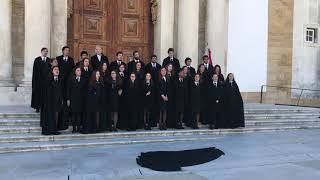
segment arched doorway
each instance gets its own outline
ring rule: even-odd
[[[72,0],[72,13],[68,21],[68,44],[71,48],[73,57],[78,61],[80,53],[83,50],[88,51],[90,55],[94,54],[95,45],[99,44],[104,48],[104,54],[108,55],[109,61],[113,61],[115,58],[115,53],[120,50],[124,52],[125,61],[127,62],[131,59],[133,50],[138,50],[142,57],[143,61],[147,61],[153,52],[153,26],[151,18],[150,7],[151,7],[150,0]]]

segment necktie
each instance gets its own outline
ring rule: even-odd
[[[46,59],[44,56],[42,59],[45,63]]]

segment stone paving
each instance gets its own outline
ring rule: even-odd
[[[239,180],[284,180],[288,179],[293,180],[317,180],[320,176],[320,129],[314,130],[302,130],[279,132],[242,134],[218,136],[214,139],[210,140],[186,142],[140,144],[126,145],[120,145],[105,147],[86,148],[58,151],[19,153],[0,154],[0,179],[3,180],[52,180],[67,180],[69,175],[70,180],[139,180],[163,180],[167,179],[172,180]],[[214,161],[204,164],[196,166],[183,168],[182,172],[173,172],[167,173],[154,171],[140,167],[136,164],[135,159],[141,152],[161,150],[179,150],[206,147],[214,146],[224,151],[226,155]]]

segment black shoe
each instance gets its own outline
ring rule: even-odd
[[[36,113],[39,113],[41,111],[38,109],[36,109]]]
[[[113,132],[117,132],[119,130],[115,127],[113,127],[112,130]]]
[[[211,123],[209,126],[209,129],[213,129],[213,125]]]

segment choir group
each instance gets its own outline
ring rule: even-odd
[[[233,74],[229,73],[225,80],[219,65],[213,66],[209,63],[208,56],[203,55],[203,63],[198,66],[197,70],[191,66],[192,59],[185,58],[185,65],[181,67],[178,59],[174,58],[174,48],[168,48],[168,57],[164,59],[162,65],[158,64],[156,55],[152,55],[148,64],[144,64],[139,55],[138,51],[133,51],[133,60],[126,64],[123,60],[123,53],[120,51],[116,53],[116,60],[110,63],[108,59],[102,52],[102,48],[97,45],[95,50],[96,54],[89,59],[87,51],[82,51],[80,61],[75,64],[73,58],[69,56],[70,48],[66,46],[62,48],[62,55],[55,58],[48,58],[48,48],[41,48],[41,55],[35,59],[33,68],[32,87],[32,96],[31,107],[40,113],[40,123],[43,135],[58,135],[60,130],[68,129],[69,125],[73,125],[73,133],[80,132],[85,134],[112,131],[123,129],[130,131],[138,129],[150,130],[154,127],[164,130],[169,128],[183,129],[187,126],[197,130],[199,123],[207,124],[210,129],[244,127],[243,101]]]

